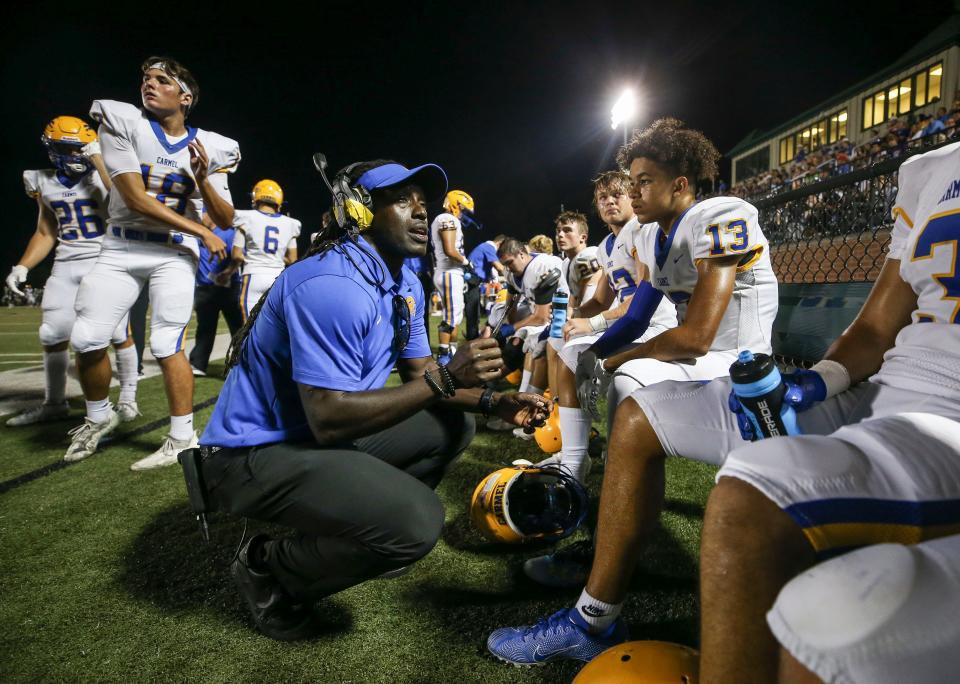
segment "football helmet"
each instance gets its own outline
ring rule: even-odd
[[[560,540],[572,534],[584,520],[588,509],[588,495],[584,487],[562,466],[514,464],[500,469],[485,477],[476,488],[471,501],[471,518],[475,527],[490,541],[506,543],[520,543],[531,540]]]
[[[475,203],[472,197],[462,190],[451,190],[446,195],[443,202],[443,208],[450,213],[459,218],[464,208],[472,213],[475,209]]]
[[[543,426],[536,428],[534,433],[534,437],[539,447],[547,454],[551,454],[558,453],[562,447],[562,443],[559,420],[559,404],[555,404],[554,409]]]
[[[629,641],[608,649],[588,663],[574,679],[573,684],[696,684],[699,679],[699,655],[696,650],[677,644],[658,641]]]
[[[83,146],[97,140],[97,135],[89,125],[80,118],[69,116],[58,116],[48,123],[41,137],[42,142],[47,151],[49,158],[59,172],[74,176],[82,175],[92,169],[92,163],[80,153]]]
[[[251,195],[252,204],[255,209],[258,203],[273,204],[279,212],[283,202],[283,193],[282,189],[278,183],[269,179],[263,179],[256,183],[253,188]]]

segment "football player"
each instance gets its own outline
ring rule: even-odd
[[[562,451],[549,460],[564,464],[582,482],[589,472],[590,463],[587,453],[592,416],[578,398],[574,374],[580,358],[600,336],[603,331],[626,312],[641,277],[641,265],[633,248],[635,230],[652,237],[654,228],[638,223],[630,203],[628,176],[619,170],[602,173],[594,182],[595,209],[610,231],[599,244],[597,254],[604,276],[600,278],[591,298],[581,304],[576,316],[568,320],[564,328],[566,342],[558,352],[562,363],[557,365],[558,412],[562,438]],[[638,341],[648,339],[676,325],[676,316],[671,304],[666,302],[659,305],[649,328]]]
[[[431,236],[435,261],[434,283],[441,296],[443,317],[438,329],[438,363],[447,363],[455,351],[459,325],[463,317],[464,303],[464,269],[473,270],[464,252],[461,216],[464,210],[473,212],[475,207],[473,197],[461,190],[451,190],[446,194],[443,204],[444,212],[435,217],[431,225]]]
[[[960,288],[955,274],[960,273],[960,142],[910,158],[900,167],[891,241],[886,261],[861,312],[813,368],[786,378],[802,435],[761,440],[744,446],[735,415],[723,409],[730,384],[718,382],[685,392],[684,414],[697,416],[697,426],[680,428],[679,407],[653,388],[640,404],[669,449],[687,451],[699,438],[701,445],[689,453],[729,452],[707,506],[701,551],[702,673],[712,681],[774,682],[778,670],[777,646],[764,618],[787,581],[819,559],[858,546],[888,542],[911,543],[960,532]],[[868,584],[855,580],[862,607],[875,621],[872,631],[842,624],[840,615],[812,642],[805,628],[796,641],[801,662],[823,680],[859,682],[903,682],[901,665],[915,664],[908,681],[952,681],[956,674],[956,610],[946,618],[933,611],[938,601],[956,596],[957,574],[935,575],[917,567],[900,580],[909,583],[934,582],[927,604],[910,611],[894,612],[888,596],[870,596]],[[933,554],[944,569],[947,549],[930,545],[913,556]],[[777,635],[784,635],[787,624],[775,624],[787,607],[782,602],[769,617]]]
[[[245,320],[262,295],[267,291],[285,267],[297,260],[297,242],[302,222],[280,213],[284,197],[282,189],[275,181],[264,179],[255,184],[252,193],[253,210],[235,210],[234,225],[236,229],[232,251],[232,259],[241,266],[242,278],[240,305]]]
[[[234,209],[222,184],[212,182],[217,170],[235,168],[241,156],[236,142],[220,135],[186,125],[186,118],[198,101],[199,87],[189,70],[171,58],[150,57],[141,67],[142,109],[118,101],[94,100],[90,114],[98,122],[104,161],[114,184],[109,203],[109,224],[97,262],[81,282],[76,301],[77,320],[71,335],[71,344],[78,353],[78,367],[87,405],[87,420],[75,433],[64,460],[73,461],[91,456],[102,437],[118,425],[107,396],[111,371],[104,352],[111,332],[148,282],[152,309],[150,346],[162,369],[171,417],[170,433],[156,452],[130,466],[136,470],[174,464],[178,452],[196,444],[192,407],[194,378],[181,346],[192,311],[199,238],[215,258],[226,258],[224,242],[199,221],[204,207],[215,225],[232,226]]]
[[[636,562],[659,518],[665,494],[664,463],[667,453],[719,464],[727,452],[716,451],[719,441],[696,429],[706,418],[685,399],[701,390],[725,385],[708,381],[727,374],[740,345],[753,345],[756,351],[771,354],[772,326],[778,303],[777,282],[770,265],[769,250],[753,206],[737,198],[719,197],[696,203],[696,184],[716,176],[719,153],[705,136],[668,117],[637,133],[621,150],[617,161],[630,171],[632,205],[639,220],[656,225],[649,257],[638,247],[647,275],[634,293],[628,313],[591,346],[591,353],[602,357],[643,332],[666,294],[677,306],[678,325],[634,347],[611,355],[616,367],[631,362],[630,380],[641,387],[616,407],[602,487],[596,535],[595,554],[586,585],[574,607],[561,610],[547,621],[568,648],[555,651],[555,657],[589,660],[605,648],[626,639],[626,628],[619,616]],[[541,656],[545,631],[537,625],[508,632],[501,630],[492,634],[487,646],[499,659],[525,664]],[[669,417],[656,405],[647,424],[643,415],[654,396],[665,400],[677,410]],[[691,440],[699,440],[699,449],[688,449]],[[694,380],[678,384],[667,380]]]
[[[39,335],[44,354],[45,398],[43,403],[9,419],[7,426],[21,426],[66,417],[70,411],[65,394],[69,359],[68,344],[75,319],[74,302],[81,279],[94,265],[103,239],[110,179],[104,166],[95,132],[80,118],[59,115],[47,125],[41,138],[55,169],[24,171],[23,178],[26,192],[38,205],[37,228],[20,260],[5,280],[11,290],[21,295],[18,285],[26,280],[29,270],[45,259],[51,250],[55,249],[53,269],[45,284],[42,302],[42,319]],[[111,334],[121,388],[116,410],[121,421],[130,421],[140,415],[136,401],[137,377],[137,353],[128,334],[127,317],[125,313]]]
[[[469,252],[468,257],[476,276],[469,279],[465,295],[466,340],[478,338],[480,334],[479,322],[482,306],[482,289],[505,273],[504,267],[497,259],[496,251],[506,235],[497,235],[494,239],[482,242]]]

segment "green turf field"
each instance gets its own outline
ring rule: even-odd
[[[571,663],[521,670],[497,663],[484,656],[486,635],[496,627],[531,622],[573,602],[580,590],[552,591],[527,582],[520,569],[524,559],[543,552],[545,547],[504,547],[485,542],[469,525],[467,505],[475,485],[501,462],[520,457],[539,458],[537,446],[483,429],[438,490],[447,510],[447,525],[436,549],[402,578],[368,582],[319,603],[325,633],[314,641],[292,644],[277,643],[254,632],[227,574],[227,565],[241,536],[242,521],[223,516],[214,517],[211,546],[204,546],[188,508],[179,468],[135,474],[127,466],[159,446],[166,430],[166,405],[159,376],[141,383],[139,399],[143,417],[118,429],[117,437],[88,460],[43,474],[35,471],[58,462],[67,446],[66,431],[80,422],[82,402],[74,401],[75,418],[57,423],[14,429],[0,426],[4,448],[0,471],[0,681],[125,681],[416,683],[445,682],[569,682],[580,667]],[[676,459],[668,464],[667,511],[660,531],[637,571],[625,613],[635,638],[696,643],[696,563],[704,501],[712,481],[713,468]],[[36,337],[39,309],[3,309],[0,314],[0,334],[0,360],[39,350]],[[223,381],[210,377],[197,379],[196,404],[215,397]],[[597,460],[589,485],[596,495],[602,476]],[[212,409],[198,411],[197,424],[203,426]],[[263,527],[251,521],[248,535]]]

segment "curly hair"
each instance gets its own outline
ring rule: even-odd
[[[171,58],[162,56],[150,56],[141,64],[141,71],[144,75],[153,65],[158,63],[163,64],[163,70],[175,78],[183,82],[191,92],[192,96],[192,100],[189,106],[187,106],[184,113],[185,117],[194,109],[199,101],[200,90],[199,85],[196,79],[186,66]]]
[[[700,181],[711,180],[718,175],[718,162],[721,155],[713,144],[702,132],[685,127],[683,122],[675,118],[666,117],[656,120],[646,129],[636,132],[626,145],[621,148],[618,154],[617,163],[624,169],[628,168],[633,160],[641,157],[649,159],[664,167],[677,176],[686,176],[693,187]]]

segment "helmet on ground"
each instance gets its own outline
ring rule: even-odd
[[[504,543],[519,543],[531,540],[560,540],[572,534],[584,520],[588,509],[588,496],[584,487],[565,469],[556,465],[513,465],[499,469],[485,477],[476,488],[471,501],[471,518],[475,527],[489,540]]]
[[[269,179],[263,179],[255,184],[252,191],[251,196],[254,209],[260,203],[273,204],[279,212],[283,202],[283,193],[282,189],[278,183]]]
[[[47,150],[49,159],[61,173],[68,173],[72,175],[81,175],[92,169],[92,164],[87,158],[79,154],[83,146],[97,139],[97,135],[89,125],[80,118],[69,116],[58,116],[48,123],[41,137],[42,142]]]
[[[472,197],[467,193],[461,190],[451,190],[446,195],[443,202],[443,208],[458,218],[460,217],[463,209],[473,212],[475,209],[475,203]]]
[[[620,644],[605,651],[588,663],[578,674],[572,684],[697,684],[699,677],[699,655],[697,651],[683,645],[658,641],[632,641]]]

